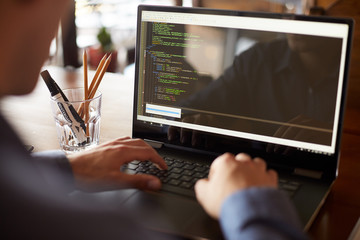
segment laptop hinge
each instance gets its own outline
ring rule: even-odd
[[[321,178],[323,174],[323,172],[319,171],[305,169],[299,168],[295,168],[294,173],[296,175],[307,177],[309,177],[315,179],[321,179]]]
[[[163,145],[163,142],[156,141],[147,139],[144,139],[144,141],[145,141],[151,146],[156,149],[160,149]]]

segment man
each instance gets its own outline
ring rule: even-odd
[[[163,237],[142,228],[139,220],[128,215],[125,209],[120,209],[116,201],[105,204],[90,198],[85,202],[67,197],[72,190],[99,191],[133,187],[148,190],[157,190],[162,186],[158,178],[147,175],[128,175],[119,171],[121,165],[134,160],[149,160],[165,170],[167,167],[163,159],[148,145],[143,141],[126,137],[103,144],[91,150],[66,157],[61,151],[30,154],[25,150],[22,143],[4,118],[0,114],[0,186],[1,238],[62,239],[159,239]],[[249,156],[242,154],[235,156],[225,154],[216,160],[211,168],[209,179],[199,181],[196,186],[197,198],[213,218],[219,218],[224,227],[224,234],[230,238],[238,238],[240,233],[258,237],[265,236],[289,238],[302,235],[296,223],[296,217],[291,206],[285,196],[276,189],[277,177],[275,172],[266,170],[264,160],[258,159],[251,161]],[[49,46],[58,26],[59,21],[71,0],[1,0],[0,5],[0,60],[0,97],[11,95],[22,95],[31,92],[34,88],[42,66],[48,55]],[[250,208],[243,211],[230,213],[228,207],[234,206]],[[256,209],[249,204],[253,203],[262,208]],[[220,174],[222,168],[226,170],[224,175]],[[264,202],[252,202],[256,198]],[[232,218],[237,219],[228,225]],[[277,213],[272,216],[275,207]],[[248,189],[239,192],[238,189]],[[239,205],[236,199],[241,200]],[[231,184],[222,185],[226,182]],[[263,213],[267,212],[270,216]]]
[[[90,191],[108,190],[129,187],[152,190],[158,190],[161,186],[159,179],[148,175],[133,176],[124,174],[119,171],[121,165],[134,159],[151,161],[163,168],[167,167],[162,158],[149,146],[142,141],[125,138],[120,138],[100,146],[92,151],[66,158],[62,152],[51,152],[32,155],[25,151],[23,145],[4,118],[0,115],[0,157],[1,221],[1,235],[17,239],[27,237],[41,239],[66,239],[71,238],[88,239],[113,238],[138,239],[147,234],[143,231],[137,231],[136,223],[124,214],[120,216],[115,214],[114,207],[93,204],[89,201],[76,202],[68,199],[66,194],[76,189]],[[67,0],[1,0],[0,5],[0,29],[1,33],[0,44],[1,59],[0,68],[0,96],[27,94],[33,90],[37,81],[41,67],[47,58],[50,44],[57,30],[60,19],[71,1]]]

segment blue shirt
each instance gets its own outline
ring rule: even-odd
[[[238,239],[249,239],[253,240],[258,239],[274,239],[278,240],[287,239],[297,239],[301,240],[308,239],[306,235],[303,232],[295,210],[291,202],[288,198],[286,194],[274,188],[260,187],[254,187],[236,192],[226,199],[222,206],[220,217],[220,222],[225,238],[229,240]]]

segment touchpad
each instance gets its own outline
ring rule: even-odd
[[[218,222],[209,217],[202,208],[195,200],[188,198],[167,194],[148,192],[138,191],[137,193],[132,195],[124,204],[126,208],[136,213],[140,221],[144,223],[146,227],[161,232],[170,233],[187,238],[201,238],[222,239],[221,231]]]

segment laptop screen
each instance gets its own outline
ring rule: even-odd
[[[134,116],[134,134],[141,137],[176,145],[196,147],[202,149],[217,149],[221,152],[244,147],[251,149],[261,149],[265,152],[303,152],[332,157],[336,153],[341,125],[346,74],[351,27],[349,23],[322,18],[288,15],[234,12],[217,10],[139,6],[138,22],[135,105]]]

